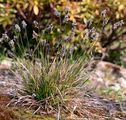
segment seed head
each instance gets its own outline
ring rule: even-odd
[[[34,26],[38,28],[38,23],[35,19],[33,22]]]
[[[15,28],[16,32],[20,33],[21,31],[21,29],[19,25],[17,24],[15,24]]]
[[[54,9],[54,15],[56,15],[58,17],[62,16],[61,15],[60,11],[59,13],[57,9]]]
[[[84,33],[87,39],[88,38],[90,40],[95,40],[99,38],[99,33],[97,32],[96,31],[94,27],[91,29],[86,29]]]
[[[93,23],[93,19],[90,18],[90,19],[85,22],[85,24],[87,28],[91,28],[91,27]]]
[[[102,17],[106,17],[107,13],[107,10],[106,9],[102,11],[101,14]]]
[[[117,29],[118,27],[122,27],[120,26],[124,25],[124,21],[122,20],[120,21],[119,21],[115,23],[114,22],[114,27],[112,28]]]
[[[63,21],[63,23],[67,23],[68,22],[70,17],[69,13],[65,15]]]
[[[70,41],[70,37],[68,36],[64,36],[64,38],[63,38],[65,42],[66,42]]]
[[[27,26],[26,22],[23,20],[22,23],[22,27],[25,29]]]
[[[47,28],[48,32],[52,32],[53,26],[53,24],[50,24]]]
[[[9,38],[7,34],[5,33],[3,34],[2,35],[1,42],[5,41],[6,42],[10,41],[9,40]]]
[[[14,45],[14,41],[12,40],[10,41],[8,42],[10,43],[8,43],[10,47],[12,47],[13,49]]]
[[[14,58],[14,56],[13,52],[9,51],[7,51],[7,54],[9,58]]]
[[[67,14],[70,10],[70,7],[67,6],[65,9],[65,13]]]

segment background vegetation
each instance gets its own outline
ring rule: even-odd
[[[84,0],[78,1],[58,0],[60,1],[52,0],[17,0],[0,0],[0,26],[1,46],[1,53],[5,52],[6,53],[10,52],[20,54],[19,46],[16,44],[22,40],[24,50],[20,50],[24,52],[30,52],[26,48],[28,47],[27,43],[29,43],[29,47],[32,52],[35,47],[39,42],[39,46],[43,46],[46,48],[50,49],[51,53],[48,53],[53,55],[57,52],[55,45],[59,47],[63,41],[62,47],[69,51],[78,51],[78,53],[81,51],[87,50],[89,46],[85,45],[85,42],[87,42],[87,39],[85,33],[87,29],[95,28],[99,35],[98,40],[95,45],[96,45],[95,52],[93,49],[93,55],[96,57],[102,56],[102,59],[104,59],[120,65],[124,63],[121,59],[125,52],[125,38],[126,30],[125,26],[126,14],[125,4],[126,4],[124,0],[118,0],[120,1],[114,0],[115,1],[109,0]],[[15,24],[18,24],[21,30],[19,34],[15,32]],[[116,29],[113,25],[122,20],[123,25],[120,24]],[[9,45],[9,41],[13,40],[15,44],[14,45],[15,48]],[[96,35],[92,35],[88,40],[92,42],[92,39],[96,39]],[[23,21],[27,24],[26,28],[23,28],[22,21]],[[106,10],[106,18],[102,15],[104,10]],[[1,34],[6,33],[9,37],[8,39],[3,37],[8,37]],[[14,41],[18,38],[19,40]],[[113,51],[117,51],[116,53]],[[45,50],[48,51],[50,50]],[[41,41],[41,45],[40,44]]]

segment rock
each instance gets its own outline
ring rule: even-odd
[[[105,88],[107,89],[112,88],[113,91],[123,90],[124,92],[126,89],[126,69],[122,67],[108,62],[102,61],[94,61],[93,65],[95,62],[95,66],[93,70],[94,72],[93,71],[91,75],[90,73],[90,79],[92,82],[93,86],[96,86],[96,88],[101,89]]]
[[[11,59],[7,59],[3,60],[0,64],[0,69],[10,69],[12,64],[12,63]]]
[[[18,92],[22,89],[23,85],[22,87],[22,81],[18,74],[16,73],[11,72],[11,71],[4,68],[2,69],[0,69],[0,94],[4,94],[9,96],[13,96],[13,97],[17,96]]]
[[[126,89],[126,78],[125,80],[122,76],[120,79],[119,77],[119,82],[121,86],[122,87]]]

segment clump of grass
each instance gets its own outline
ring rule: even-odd
[[[65,98],[68,94],[72,89],[77,88],[83,87],[83,85],[87,79],[86,80],[85,71],[85,66],[84,68],[85,63],[88,59],[88,57],[82,57],[81,55],[81,57],[75,60],[67,59],[68,58],[60,59],[59,61],[58,57],[55,57],[51,63],[47,57],[41,57],[41,59],[34,60],[34,62],[29,60],[18,59],[18,62],[21,66],[22,67],[20,73],[23,79],[24,91],[28,94],[29,94],[33,96],[38,100],[48,100],[52,102],[54,103],[52,104],[58,104],[63,102]]]
[[[31,95],[36,99],[40,101],[43,100],[48,100],[54,104],[58,104],[63,102],[68,93],[75,88],[79,88],[84,86],[83,85],[87,79],[85,77],[85,63],[89,60],[90,54],[90,52],[95,48],[93,48],[96,41],[90,41],[86,38],[84,37],[85,35],[79,33],[77,29],[77,23],[71,22],[73,21],[68,20],[64,23],[61,22],[63,22],[60,17],[58,11],[56,14],[60,19],[60,25],[56,23],[49,24],[42,30],[38,33],[34,32],[35,36],[31,38],[32,42],[28,39],[27,30],[27,24],[23,20],[21,27],[17,24],[15,24],[14,34],[13,39],[17,42],[12,45],[9,47],[13,46],[12,53],[14,53],[15,54],[10,56],[13,56],[11,57],[17,59],[20,67],[20,73],[23,79],[24,90],[27,94]],[[82,49],[83,44],[86,47],[84,52]],[[12,40],[10,38],[7,42]],[[81,55],[81,52],[83,52],[83,55]],[[64,19],[66,19],[65,16]],[[92,43],[91,45],[89,44]],[[74,54],[75,56],[72,55]],[[18,58],[20,57],[21,59]]]

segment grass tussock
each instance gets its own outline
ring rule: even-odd
[[[85,64],[88,59],[89,58],[83,57],[81,57],[75,60],[67,59],[66,58],[58,60],[58,59],[56,56],[51,63],[48,58],[42,57],[39,59],[33,61],[20,59],[19,61],[18,59],[18,64],[20,67],[20,73],[23,79],[24,90],[27,94],[32,95],[35,99],[43,101],[44,100],[48,100],[52,102],[53,104],[62,103],[67,95],[73,90],[77,88],[82,88],[84,84],[87,80],[85,72]]]

